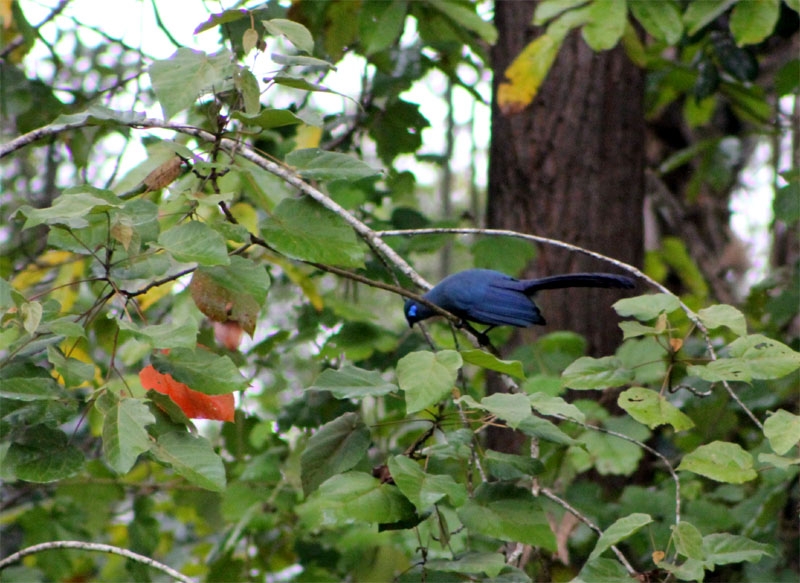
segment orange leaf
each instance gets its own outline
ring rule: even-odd
[[[208,395],[191,389],[186,385],[175,380],[171,375],[158,372],[151,364],[139,371],[140,380],[145,390],[152,389],[169,396],[189,418],[199,418],[234,422],[234,394],[218,395]]]

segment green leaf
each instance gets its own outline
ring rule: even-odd
[[[36,377],[32,378],[26,377],[13,377],[7,378],[3,377],[0,383],[0,397],[6,399],[10,399],[22,401],[27,401],[48,400],[61,398],[58,383],[52,378]]]
[[[312,180],[356,180],[379,175],[380,171],[374,169],[355,156],[313,148],[292,151],[286,156],[285,163],[294,169],[304,178]]]
[[[238,111],[233,113],[232,117],[250,126],[257,126],[265,130],[292,125],[307,123],[305,120],[299,117],[294,113],[288,110],[278,109],[263,109],[257,114],[252,115]]]
[[[411,414],[436,404],[452,391],[456,381],[458,372],[463,363],[461,356],[458,352],[451,350],[444,350],[437,353],[424,351],[407,354],[397,363],[397,372],[399,388],[405,392],[407,414]]]
[[[353,471],[333,476],[324,482],[309,498],[305,503],[295,509],[302,521],[310,526],[345,524],[354,520],[372,523],[394,523],[414,516],[414,507],[396,486],[381,483],[381,481],[365,473]]]
[[[226,356],[219,356],[207,350],[199,349],[175,348],[168,354],[157,353],[153,355],[153,364],[157,371],[165,374],[169,374],[177,381],[186,385],[191,389],[209,395],[219,395],[246,390],[248,383],[234,363]]]
[[[181,324],[172,323],[140,326],[132,322],[118,319],[117,324],[122,333],[121,338],[132,337],[148,344],[154,349],[168,349],[180,347],[189,348],[195,348],[198,329],[196,323],[188,319]]]
[[[241,94],[246,114],[257,115],[260,111],[261,107],[260,98],[260,90],[258,82],[253,73],[248,68],[240,68],[234,75],[234,84]]]
[[[658,567],[669,573],[679,580],[683,581],[698,582],[703,582],[705,575],[705,563],[694,559],[688,559],[682,563],[677,565],[666,561],[657,562]]]
[[[63,431],[40,424],[26,427],[14,440],[8,448],[3,459],[1,478],[8,480],[23,480],[36,483],[47,483],[65,479],[78,473],[84,465],[84,454],[76,447],[70,444],[70,440]]]
[[[451,560],[443,559],[433,559],[426,562],[425,566],[427,571],[450,572],[464,574],[472,574],[485,573],[490,579],[495,579],[505,567],[505,556],[499,553],[485,552],[468,552]]]
[[[657,327],[646,326],[637,321],[622,321],[618,324],[623,333],[623,339],[626,340],[630,338],[645,336],[654,336],[663,334],[664,330]]]
[[[151,401],[150,410],[160,415],[161,413],[166,414],[170,421],[176,424],[186,426],[191,433],[196,434],[198,430],[192,421],[180,407],[169,395],[159,392],[154,389],[148,389],[145,396]]]
[[[95,374],[95,368],[93,364],[80,361],[74,358],[65,357],[55,346],[47,346],[48,361],[52,363],[57,373],[61,375],[63,383],[66,388],[70,388],[77,387],[87,382],[91,382],[94,378]]]
[[[336,67],[331,63],[322,59],[300,55],[285,55],[277,53],[273,53],[271,56],[273,61],[279,64],[287,66],[301,66],[309,68],[313,68],[319,70],[336,70]]]
[[[667,401],[665,397],[652,390],[641,387],[633,387],[620,394],[617,401],[618,405],[635,419],[652,429],[660,425],[670,424],[677,431],[682,431],[694,427],[694,422],[679,409]]]
[[[635,444],[612,435],[591,431],[586,431],[576,440],[584,445],[589,457],[589,467],[594,467],[600,475],[630,475],[635,472],[643,455],[641,448]]]
[[[633,372],[624,368],[619,358],[609,356],[600,358],[582,357],[573,362],[562,374],[562,384],[566,387],[578,390],[598,390],[625,385],[633,380],[634,376]]]
[[[371,438],[369,430],[356,413],[349,412],[327,423],[312,435],[300,459],[301,476],[303,491],[306,497],[328,478],[351,469],[363,458],[371,442]]]
[[[472,534],[479,534],[507,541],[519,542],[555,551],[556,541],[540,503],[528,490],[504,483],[483,483],[475,490],[475,496],[467,501],[465,505],[458,509],[458,516]]]
[[[627,0],[595,0],[589,8],[590,20],[582,28],[582,35],[587,44],[596,52],[608,50],[616,46],[624,31],[627,21]]]
[[[715,441],[709,444],[700,446],[692,452],[686,454],[677,469],[692,472],[720,482],[739,484],[755,479],[759,476],[753,468],[753,460],[752,455],[744,450],[737,444],[719,441]]]
[[[775,550],[771,545],[759,543],[743,536],[725,533],[716,533],[703,537],[703,545],[706,562],[716,565],[736,563],[745,561],[750,562],[758,562],[765,556],[775,556]]]
[[[543,463],[539,460],[526,456],[504,453],[492,450],[487,450],[483,458],[487,469],[492,475],[500,480],[515,480],[525,478],[542,474],[545,469]]]
[[[738,46],[761,43],[774,31],[780,12],[780,0],[760,0],[756,1],[738,1],[732,10],[729,24],[731,32]]]
[[[34,209],[26,204],[17,211],[27,217],[23,230],[43,224],[57,225],[72,229],[79,229],[89,226],[87,216],[122,207],[124,203],[113,192],[96,188],[86,185],[69,188],[56,198],[51,206],[40,209]]]
[[[646,322],[654,319],[662,313],[668,314],[680,308],[680,302],[678,298],[671,294],[660,293],[641,296],[630,298],[625,298],[616,302],[612,306],[619,315],[623,317],[633,317],[641,321]]]
[[[437,475],[424,472],[415,461],[401,455],[389,459],[388,466],[393,480],[402,493],[415,505],[419,512],[423,512],[447,496],[453,507],[458,507],[464,504],[467,498],[465,485],[457,483],[450,475]]]
[[[492,269],[515,275],[521,272],[535,255],[535,248],[527,241],[513,237],[484,237],[477,240],[471,247],[474,267]]]
[[[777,468],[784,469],[788,468],[794,465],[800,465],[800,458],[792,458],[784,457],[773,454],[768,454],[762,453],[758,455],[758,461],[765,465]]]
[[[533,24],[538,25],[543,25],[548,21],[563,13],[586,3],[586,0],[541,0],[536,6],[533,20]]]
[[[789,225],[792,225],[800,220],[800,181],[794,181],[778,189],[777,189],[773,203],[773,211],[775,218]],[[792,62],[796,64],[793,73],[800,79],[800,60],[797,59]],[[800,85],[800,80],[797,84]]]
[[[362,5],[360,14],[359,41],[364,48],[364,55],[369,56],[389,48],[397,42],[403,30],[408,10],[408,0],[393,0],[389,2],[367,2]]]
[[[216,27],[220,25],[238,21],[248,16],[248,11],[243,9],[232,9],[230,10],[226,10],[220,13],[211,14],[207,20],[196,27],[193,34],[197,34]]]
[[[228,265],[230,262],[225,241],[221,235],[206,224],[201,222],[192,220],[173,227],[161,233],[158,239],[158,244],[172,255],[177,261],[187,263],[197,263],[204,266],[223,265]]]
[[[512,376],[517,378],[524,379],[525,377],[522,363],[518,361],[502,360],[483,350],[475,349],[473,350],[465,350],[460,352],[464,362],[476,365],[486,369],[495,371]]]
[[[105,391],[96,402],[96,406],[104,417],[102,433],[104,455],[110,466],[119,474],[125,474],[133,467],[139,455],[150,450],[153,444],[145,427],[157,421],[145,403],[138,399],[130,398],[120,398],[110,391]]]
[[[295,259],[337,265],[344,267],[359,267],[363,265],[363,249],[359,244],[351,227],[341,218],[309,198],[305,197],[300,199],[286,198],[276,207],[272,216],[264,220],[261,225],[261,236],[279,252]]]
[[[529,399],[527,395],[518,393],[495,393],[491,395],[483,398],[480,403],[483,408],[500,418],[506,421],[507,425],[513,429],[517,429],[520,423],[528,417],[532,416],[531,408]]]
[[[711,329],[715,329],[724,326],[728,328],[739,336],[744,336],[747,332],[745,317],[739,310],[729,305],[721,304],[702,309],[698,313],[698,317],[705,326]]]
[[[778,341],[759,334],[755,334],[739,338],[728,346],[728,350],[732,357],[742,359],[748,366],[754,379],[776,379],[787,375],[800,368],[800,354]]]
[[[683,17],[683,21],[687,29],[687,32],[691,37],[720,15],[738,0],[703,0],[689,3]]]
[[[96,104],[91,106],[85,111],[72,114],[63,114],[58,116],[52,123],[53,125],[62,124],[78,124],[92,126],[101,126],[118,127],[120,124],[125,125],[131,125],[146,119],[146,114],[130,111],[116,111]]]
[[[32,335],[38,330],[43,314],[43,307],[41,303],[37,301],[30,301],[21,305],[19,310],[23,325],[23,329],[30,335]]]
[[[350,364],[344,364],[339,370],[331,369],[324,370],[307,390],[321,390],[330,391],[337,399],[361,399],[367,396],[381,396],[398,390],[397,386],[384,380],[379,372],[361,369]]]
[[[176,431],[172,431],[158,436],[155,444],[150,451],[157,460],[171,467],[180,475],[192,483],[203,488],[214,491],[224,491],[226,484],[225,469],[221,458],[214,450],[208,440],[199,436],[193,436],[188,433]]]
[[[566,402],[563,398],[547,395],[543,393],[536,393],[529,395],[530,403],[533,409],[544,415],[560,415],[581,423],[585,422],[585,416],[583,412],[574,405]]]
[[[619,560],[613,559],[596,558],[596,559],[587,561],[581,569],[579,575],[573,579],[571,583],[630,583],[631,577]]]
[[[466,4],[443,0],[428,0],[428,4],[445,15],[456,23],[458,26],[476,34],[483,40],[489,44],[494,44],[497,39],[497,31],[494,25],[480,17],[475,10],[474,5]]]
[[[650,0],[645,2],[639,1],[633,1],[628,4],[633,15],[650,35],[659,40],[665,41],[670,45],[675,45],[680,39],[683,33],[683,24],[677,3],[673,0]]]
[[[782,409],[775,412],[771,413],[764,423],[764,434],[769,441],[772,448],[777,454],[784,455],[791,449],[797,446],[800,441],[800,417]]]
[[[288,40],[299,50],[308,54],[312,54],[314,49],[314,41],[311,34],[307,28],[299,23],[284,19],[273,19],[269,20],[263,20],[262,23],[268,33],[274,36],[283,36]]]
[[[164,118],[168,120],[178,113],[192,106],[199,97],[211,91],[219,93],[231,86],[234,72],[233,55],[226,50],[213,55],[180,47],[169,59],[154,61],[149,69],[152,87],[162,108]]]
[[[749,382],[752,378],[752,374],[747,362],[741,359],[725,358],[710,362],[705,365],[692,365],[687,367],[687,373],[709,382],[732,381]]]
[[[531,416],[522,420],[518,425],[517,429],[527,435],[564,445],[572,445],[576,442],[550,421],[535,416]]]
[[[701,561],[704,559],[703,546],[703,537],[699,530],[692,524],[681,520],[680,523],[671,527],[672,531],[672,540],[675,545],[676,551],[685,557]]]
[[[759,334],[755,334],[739,338],[728,346],[728,351],[732,358],[721,358],[706,365],[688,366],[687,372],[709,382],[715,382],[724,380],[748,382],[752,379],[776,379],[787,375],[800,368],[800,354],[780,342]]]
[[[355,103],[358,103],[350,97],[342,93],[330,89],[330,88],[310,82],[304,78],[292,76],[281,73],[271,76],[271,81],[280,85],[306,91],[332,93],[343,97]],[[310,124],[313,125],[320,125],[318,124]]]
[[[611,526],[604,530],[589,558],[590,561],[597,558],[605,551],[619,542],[629,537],[646,525],[652,523],[653,519],[649,514],[639,513],[635,513],[616,520]]]

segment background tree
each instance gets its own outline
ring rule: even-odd
[[[796,580],[798,385],[795,264],[771,275],[739,306],[712,303],[703,269],[684,234],[648,249],[643,271],[613,256],[593,255],[606,267],[630,272],[655,293],[615,303],[623,335],[598,358],[585,356],[587,339],[555,327],[501,361],[469,335],[435,322],[425,336],[404,326],[399,296],[428,285],[417,272],[485,265],[520,274],[537,244],[540,259],[553,248],[588,251],[528,234],[475,229],[475,187],[456,180],[478,170],[457,160],[483,154],[465,140],[463,112],[482,108],[489,51],[499,40],[490,5],[448,1],[404,2],[253,3],[194,19],[195,45],[165,5],[137,5],[156,22],[141,42],[115,37],[110,21],[95,26],[67,0],[35,20],[28,2],[4,5],[0,105],[3,109],[3,261],[0,265],[0,459],[3,580],[151,580],[160,571],[177,580],[391,580],[473,579],[614,581],[718,578],[757,581]],[[681,112],[693,138],[729,110],[753,136],[791,130],[773,96],[797,94],[797,59],[776,65],[774,80],[744,78],[745,52],[765,64],[796,38],[797,2],[540,2],[533,17],[539,31],[506,71],[497,103],[526,117],[531,98],[547,96],[550,70],[561,50],[630,71],[616,46],[646,72],[645,112],[652,116]],[[665,209],[691,208],[693,192],[731,181],[741,164],[715,182],[731,119],[710,137],[653,155],[649,176],[671,196],[657,200],[658,218],[670,227]],[[776,163],[775,233],[797,229],[796,173],[792,161]],[[432,93],[418,93],[423,83],[450,95],[453,138],[436,142]],[[487,448],[484,433],[493,426],[517,429],[525,441],[518,455]],[[509,393],[486,395],[485,378],[499,372]],[[622,389],[614,403],[581,398],[609,390]],[[490,341],[502,346],[510,331],[496,330]],[[435,191],[452,192],[443,206]]]
[[[644,161],[643,70],[630,60],[621,47],[597,53],[576,32],[567,38],[532,104],[521,111],[516,102],[502,97],[493,101],[487,224],[492,227],[530,233],[565,241],[617,258],[629,264],[640,266],[643,258],[643,217],[635,212],[642,207],[644,195]],[[612,313],[607,307],[614,296],[606,290],[567,290],[542,299],[547,307],[548,320],[558,329],[577,331],[586,338],[591,354],[610,354],[619,342],[619,331],[607,325]],[[495,17],[499,40],[492,49],[493,70],[505,72],[526,46],[543,33],[543,28],[532,26],[535,2],[496,2]],[[546,274],[601,270],[608,267],[588,257],[553,248],[543,248],[535,259],[533,271],[537,274]],[[510,85],[502,75],[494,76],[494,95]],[[594,49],[611,48],[602,43]]]

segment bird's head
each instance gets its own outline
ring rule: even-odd
[[[434,315],[434,311],[427,306],[412,299],[406,299],[404,306],[404,313],[410,328],[415,323],[428,318]]]

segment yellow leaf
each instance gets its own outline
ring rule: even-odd
[[[137,298],[140,307],[142,311],[145,311],[159,300],[171,293],[174,283],[175,282],[171,281],[156,287],[152,288],[145,293]]]
[[[85,261],[81,260],[80,261],[66,262],[59,268],[58,273],[53,283],[53,290],[49,296],[60,303],[62,313],[67,313],[70,311],[78,297],[78,290],[75,282],[81,279],[85,273]]]
[[[230,211],[234,218],[251,233],[258,234],[258,216],[254,207],[247,203],[239,202],[230,207]]]
[[[2,21],[3,28],[7,30],[12,26],[13,19],[12,15],[11,4],[11,0],[0,0],[0,21]]]
[[[297,128],[295,140],[296,144],[296,149],[301,149],[314,148],[318,147],[321,141],[323,129],[319,127],[304,125]]]
[[[23,292],[40,282],[44,277],[52,268],[60,266],[70,260],[73,256],[71,252],[59,250],[51,250],[42,254],[37,260],[35,264],[30,264],[22,271],[11,280],[11,285],[18,291]]]
[[[527,45],[506,70],[505,77],[508,81],[500,84],[497,97],[499,106],[503,114],[508,116],[521,112],[532,102],[548,73],[563,42],[563,38],[555,37],[545,33]]]
[[[299,270],[290,262],[280,257],[274,256],[265,256],[265,259],[279,266],[291,281],[300,287],[302,291],[311,304],[317,311],[321,311],[324,306],[323,300],[313,280]]]

